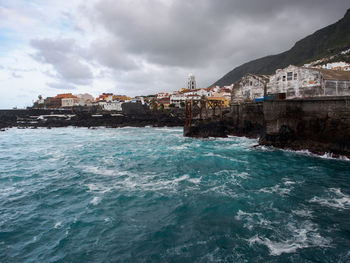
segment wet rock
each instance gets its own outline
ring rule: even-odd
[[[184,136],[189,137],[197,137],[201,138],[216,137],[227,137],[228,132],[226,127],[223,121],[211,120],[207,120],[205,121],[201,121],[197,123],[191,127],[185,127],[184,130]]]

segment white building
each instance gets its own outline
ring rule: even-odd
[[[350,67],[350,64],[345,62],[335,62],[331,63],[327,63],[327,64],[322,66],[322,68],[327,69],[345,70]]]
[[[170,94],[165,92],[162,92],[157,94],[157,99],[169,98]]]
[[[123,102],[115,101],[105,101],[97,103],[102,107],[103,110],[108,111],[122,111],[122,106],[120,106],[124,103]]]
[[[195,76],[191,73],[188,78],[187,89],[192,90],[196,89],[196,83]]]
[[[266,86],[269,80],[269,76],[263,75],[246,74],[246,75],[241,78],[240,80],[235,83],[234,87],[231,92],[232,96],[231,98],[231,102],[236,103],[246,101],[253,101],[254,99],[263,98],[265,94],[266,88]]]
[[[63,98],[62,97],[61,102],[62,107],[73,107],[75,103],[75,102],[74,98]]]
[[[171,95],[170,98],[170,104],[175,104],[176,107],[180,107],[181,102],[185,102],[187,98],[186,97],[184,94],[173,94],[175,95]]]
[[[291,65],[284,69],[278,69],[275,75],[270,77],[270,81],[267,86],[267,93],[272,94],[285,93],[287,99],[298,98],[322,96],[350,96],[350,72],[346,71],[299,67]]]
[[[92,102],[94,101],[94,97],[91,95],[87,93],[83,93],[85,94],[77,94],[76,97],[79,97],[77,98],[81,99],[85,101],[89,101]]]

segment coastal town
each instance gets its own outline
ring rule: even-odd
[[[71,1],[49,0],[0,0],[1,31],[0,38],[0,263],[45,262],[136,262],[298,262],[350,262],[350,0],[288,1],[219,1],[149,0],[145,1],[115,0]]]
[[[103,93],[95,98],[89,94],[76,94],[68,93],[58,94],[54,97],[50,97],[44,98],[40,95],[34,104],[32,108],[51,109],[71,109],[75,107],[94,107],[104,111],[122,111],[122,103],[140,103],[147,106],[152,109],[165,110],[171,108],[185,108],[185,101],[194,100],[220,101],[223,108],[228,108],[232,105],[250,102],[261,102],[265,100],[297,99],[317,97],[342,96],[350,96],[350,64],[343,61],[339,61],[333,62],[337,56],[331,56],[311,62],[302,66],[297,66],[291,65],[285,68],[276,70],[275,74],[269,75],[262,75],[249,73],[243,76],[242,78],[228,86],[214,86],[206,88],[198,88],[194,74],[189,74],[186,85],[181,89],[173,92],[160,92],[154,95],[130,97],[111,93]],[[350,54],[350,48],[338,54],[342,57]]]
[[[34,108],[53,109],[63,108],[64,109],[69,109],[75,107],[97,107],[104,111],[122,111],[122,103],[141,103],[142,105],[146,105],[154,109],[184,108],[186,100],[198,100],[202,98],[210,100],[221,100],[225,107],[229,107],[233,85],[222,87],[215,86],[210,88],[197,88],[195,76],[190,74],[187,82],[187,86],[178,91],[170,92],[161,92],[154,95],[144,96],[129,97],[125,95],[118,95],[111,93],[102,93],[96,98],[89,94],[74,94],[70,93],[58,94],[54,97],[41,98],[42,96],[38,97],[33,106]]]

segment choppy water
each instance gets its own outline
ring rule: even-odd
[[[0,262],[316,262],[350,262],[350,161],[324,159],[297,153],[253,147],[257,140],[233,137],[227,139],[201,140],[182,137],[182,129],[131,128],[109,129],[60,128],[56,129],[19,130],[11,129],[0,134]]]

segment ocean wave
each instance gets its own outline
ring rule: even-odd
[[[62,221],[59,221],[55,223],[54,228],[56,229],[62,227]]]
[[[102,197],[97,196],[93,197],[93,198],[90,203],[91,203],[91,204],[96,206],[97,205],[101,202],[101,198]]]
[[[237,213],[237,216],[236,214],[235,219],[240,221],[244,221],[246,222],[242,225],[246,228],[250,230],[253,230],[254,227],[259,226],[269,226],[271,223],[271,221],[270,221],[265,218],[264,217],[262,213],[252,212],[254,213],[245,212],[241,210],[240,209]]]
[[[91,183],[86,186],[89,188],[89,192],[97,193],[101,193],[103,194],[109,192],[114,188],[109,185],[107,186],[102,183]]]
[[[158,174],[140,175],[133,174],[126,172],[120,172],[120,174],[129,175],[111,184],[106,185],[101,183],[92,183],[88,184],[89,192],[103,194],[114,190],[133,191],[137,190],[142,191],[160,191],[164,190],[175,191],[180,183],[186,181],[196,186],[201,183],[201,178],[191,178],[187,173],[179,177],[171,179],[161,179]]]
[[[163,127],[159,128],[154,128],[154,130],[169,132],[178,132],[176,133],[182,132],[183,129],[181,128],[173,127],[175,128],[166,127]]]
[[[313,203],[317,203],[323,206],[340,209],[350,209],[350,196],[343,193],[342,193],[340,188],[331,188],[326,192],[325,196],[321,197],[316,196],[311,199],[310,202]]]
[[[288,180],[286,180],[281,184],[277,184],[273,186],[269,187],[262,188],[258,191],[260,192],[274,194],[276,193],[280,195],[280,196],[284,196],[289,195],[292,190],[294,189],[293,185],[297,183],[296,182]]]
[[[251,238],[247,240],[250,246],[254,244],[258,244],[266,246],[269,250],[271,256],[278,256],[284,253],[293,253],[300,249],[314,247],[329,247],[331,243],[331,240],[323,237],[318,233],[318,229],[315,224],[308,221],[303,224],[298,224],[298,228],[296,223],[289,223],[285,230],[289,236],[289,238],[270,238],[258,235],[255,235]],[[282,228],[280,231],[284,231]]]
[[[83,168],[83,171],[87,173],[92,173],[98,175],[102,175],[111,176],[116,175],[119,173],[115,170],[109,169],[93,166],[87,166]]]
[[[291,212],[296,215],[302,217],[308,218],[312,218],[313,216],[313,212],[309,210],[306,210],[300,209],[298,210],[292,210]]]
[[[228,160],[233,162],[244,163],[248,163],[248,162],[244,160],[240,160],[232,157],[225,156],[218,154],[212,153],[214,152],[211,152],[203,154],[203,156],[212,157],[214,157]]]

